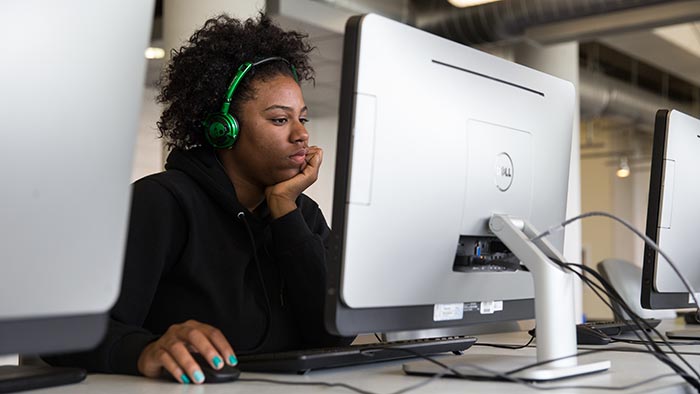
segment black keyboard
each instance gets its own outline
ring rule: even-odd
[[[476,338],[463,336],[397,341],[339,347],[308,349],[274,353],[247,355],[238,356],[240,370],[250,372],[285,372],[304,373],[310,370],[348,366],[415,357],[410,351],[416,352],[422,355],[433,355],[450,352],[458,354],[472,346],[476,342]]]
[[[621,320],[619,321],[591,321],[581,324],[583,325],[601,332],[609,336],[614,336],[623,334],[629,332],[639,330],[632,320]],[[653,328],[657,327],[660,324],[661,320],[655,319],[643,319],[647,325]]]

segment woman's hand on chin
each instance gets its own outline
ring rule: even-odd
[[[316,146],[311,146],[308,150],[306,157],[305,165],[302,165],[300,172],[292,178],[270,186],[265,189],[265,197],[272,216],[275,219],[283,216],[297,208],[296,203],[297,197],[317,180],[320,167],[323,157],[323,153],[322,149]]]

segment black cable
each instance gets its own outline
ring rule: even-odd
[[[647,330],[653,329],[640,317],[634,313],[630,314],[631,309],[625,302],[616,290],[603,279],[599,277],[597,272],[593,271],[591,274],[600,279],[603,284],[603,288],[598,284],[594,282],[577,271],[573,270],[574,274],[578,276],[585,283],[589,286],[605,305],[607,305],[612,311],[616,319],[623,322],[628,328],[632,328],[632,332],[641,340],[639,331],[646,336],[646,341],[652,341],[651,337],[647,334]],[[624,306],[623,308],[631,318],[627,319],[620,315],[604,297],[603,298],[598,290],[602,291],[612,301]],[[631,320],[634,323],[635,327],[627,323],[627,320]],[[589,273],[590,267],[582,268]],[[651,346],[646,347],[651,351],[653,351]],[[567,269],[571,271],[571,267],[563,267]],[[558,263],[558,260],[554,259],[553,262]],[[655,329],[654,332],[659,333]]]
[[[698,373],[687,360],[680,355],[663,337],[656,329],[650,326],[630,308],[613,287],[593,269],[585,265],[562,262],[556,259],[551,259],[553,262],[577,275],[585,283],[591,287],[595,286],[600,288],[600,286],[571,267],[575,267],[581,269],[592,275],[602,284],[605,289],[603,290],[611,299],[615,299],[630,317],[635,324],[641,331],[633,331],[641,341],[640,333],[646,337],[644,343],[649,349],[651,353],[660,361],[668,366],[697,390],[700,392],[700,381],[694,377],[690,375],[655,344],[646,330],[654,331],[662,340],[665,344],[696,376],[700,377]],[[596,294],[600,297],[600,293]]]
[[[258,378],[239,378],[238,381],[255,382],[278,384],[286,385],[309,386],[340,387],[362,394],[378,394],[374,392],[369,391],[344,383],[334,383],[321,381],[315,382],[307,382],[289,381]],[[434,374],[431,378],[390,393],[393,394],[402,394],[419,388],[431,383],[445,375],[444,373]],[[420,355],[424,358],[428,356]],[[387,349],[386,347],[382,347],[382,349]],[[409,349],[400,349],[404,351]]]
[[[646,354],[650,353],[646,350],[635,347],[616,347],[596,348],[591,348],[583,346],[577,348],[580,350],[596,350],[608,352],[627,352],[636,353]],[[682,351],[677,352],[682,355],[700,356],[700,352]],[[677,345],[688,345],[685,343],[671,343]],[[637,344],[643,344],[640,342],[638,343],[629,343],[634,345]],[[665,352],[668,353],[673,353],[671,352]]]
[[[656,358],[668,366],[700,392],[700,381],[694,377],[689,375],[686,371],[666,355],[651,338],[646,329],[653,331],[664,341],[666,346],[700,379],[700,374],[667,342],[659,332],[645,323],[637,314],[633,312],[615,289],[594,270],[584,265],[561,262],[549,255],[553,262],[577,275],[585,283],[591,287],[599,298],[609,305],[595,288],[600,289],[620,304],[638,328],[645,326],[641,331],[646,338],[644,343]],[[620,223],[637,235],[664,257],[680,278],[691,295],[695,299],[696,305],[700,305],[697,300],[693,289],[668,256],[648,237],[637,230],[629,223],[611,214],[604,212],[589,212],[574,217],[530,239],[530,241],[534,242],[548,235],[552,232],[562,229],[567,225],[579,219],[594,216],[601,216],[610,218]],[[572,267],[578,268],[590,273],[603,285],[604,289],[583,275]],[[642,340],[640,334],[634,331],[638,338]],[[616,311],[611,308],[616,315]]]
[[[535,336],[531,335],[529,341],[526,343],[522,345],[508,344],[498,344],[475,342],[472,346],[483,346],[488,347],[508,349],[512,350],[516,350],[528,347],[533,341],[535,338]]]
[[[662,351],[656,344],[646,330],[652,331],[657,334],[664,344],[692,370],[698,378],[700,378],[700,374],[682,357],[677,352],[671,345],[655,328],[651,327],[644,322],[644,320],[633,311],[612,287],[600,274],[591,268],[580,264],[566,263],[567,266],[572,266],[586,270],[588,272],[602,283],[604,283],[606,288],[612,289],[617,302],[621,305],[627,314],[629,315],[639,328],[643,328],[640,332],[634,331],[637,334],[641,333],[646,336],[647,343],[654,348],[657,352],[661,353]],[[700,384],[696,379],[696,384]],[[700,387],[695,387],[699,389]],[[638,335],[638,338],[641,339]]]
[[[611,285],[594,270],[587,266],[561,262],[556,259],[552,259],[553,262],[570,271],[576,275],[585,283],[590,287],[602,291],[613,301],[618,303],[630,317],[630,319],[635,325],[637,329],[633,331],[641,341],[642,339],[637,331],[641,331],[648,341],[652,341],[650,335],[648,335],[647,330],[650,330],[661,336],[653,327],[651,327],[629,307],[619,294],[615,288]],[[608,301],[604,299],[598,291],[594,291],[597,296],[612,310],[617,319],[624,322],[628,327],[632,328],[632,326],[627,324],[627,320],[616,311]],[[571,266],[579,268],[589,273],[599,280],[603,287],[576,270],[572,269]]]
[[[259,378],[239,378],[238,381],[249,382],[255,382],[277,384],[287,385],[306,386],[315,386],[334,387],[338,387],[345,388],[358,393],[363,394],[377,394],[373,392],[368,391],[343,383],[317,382],[308,382],[288,381],[278,380]]]
[[[685,346],[700,345],[700,341],[689,341],[685,342],[669,341],[665,341],[654,341],[654,343],[662,345],[670,344],[676,346]],[[637,340],[624,338],[610,337],[610,339],[616,342],[632,344],[643,344],[647,342],[642,340]],[[689,353],[680,351],[679,354],[693,354],[700,355],[700,353]]]
[[[682,282],[684,286],[688,291],[698,309],[696,313],[700,318],[700,303],[697,298],[695,291],[683,275],[678,269],[676,265],[666,253],[661,250],[653,240],[635,228],[629,223],[623,219],[609,213],[600,211],[591,211],[566,220],[560,224],[551,228],[529,240],[533,242],[550,234],[555,231],[558,231],[562,229],[572,222],[586,218],[596,216],[602,216],[616,221],[624,226],[646,242],[646,244],[651,247],[664,258]]]
[[[674,373],[669,373],[655,376],[638,382],[627,385],[621,386],[602,386],[580,385],[562,385],[546,387],[542,387],[532,386],[535,388],[542,390],[576,389],[602,390],[611,391],[622,391],[632,389],[657,380],[668,377],[674,377],[677,375]],[[674,387],[677,383],[673,383]]]
[[[395,348],[391,350],[395,350],[402,351],[413,355],[439,366],[445,370],[451,372],[457,377],[465,379],[470,379],[471,377],[463,374],[457,370],[429,356],[420,353],[412,349]],[[505,373],[495,371],[473,364],[464,364],[464,366],[492,375],[500,379],[491,379],[494,380],[503,380],[518,383],[528,383],[527,381],[509,376]],[[489,379],[489,375],[485,377],[480,377],[480,379],[484,380],[484,378]],[[361,351],[367,351],[372,349],[364,349]],[[439,375],[442,376],[446,374],[442,373]]]
[[[601,287],[577,271],[572,269],[571,266],[582,269],[596,277],[605,288],[604,292],[612,299],[616,300],[630,316],[637,327],[641,329],[639,332],[635,330],[633,331],[641,341],[640,333],[647,338],[643,342],[648,348],[658,359],[666,364],[681,375],[685,377],[685,372],[671,360],[666,355],[654,342],[646,330],[649,329],[654,331],[666,343],[660,333],[653,328],[648,326],[637,314],[633,312],[612,286],[596,272],[589,267],[570,263],[563,263],[555,261],[557,264],[561,263],[561,266],[573,272],[577,275],[587,284],[592,287],[595,286],[599,288]],[[681,358],[687,366],[697,374],[697,373],[689,363],[677,354],[675,354]],[[667,345],[672,351],[676,351],[671,346]],[[596,294],[602,299],[601,295],[598,293]]]
[[[521,368],[503,373],[485,368],[478,365],[466,363],[456,365],[456,366],[470,368],[489,375],[472,376],[463,374],[452,366],[447,365],[433,358],[412,349],[392,348],[381,346],[369,347],[361,350],[361,352],[369,352],[378,350],[389,349],[396,351],[402,351],[423,359],[440,367],[446,372],[435,373],[428,379],[396,391],[390,394],[402,394],[416,389],[426,385],[446,375],[451,372],[455,378],[472,381],[476,380],[483,381],[504,381],[514,383],[518,383],[537,390],[583,389],[602,390],[627,390],[647,384],[660,379],[678,375],[673,373],[659,375],[637,382],[623,386],[562,385],[556,386],[543,386],[539,383],[517,378],[509,375],[517,372],[540,365],[566,358],[582,356],[589,354],[608,351],[616,351],[620,349],[593,349],[553,360],[547,360],[527,365]],[[277,384],[286,385],[336,387],[344,388],[362,394],[379,394],[374,392],[366,390],[344,383],[334,383],[321,381],[313,382],[288,381],[259,378],[240,378],[239,381]],[[489,344],[480,344],[482,345],[489,346]]]
[[[539,383],[517,378],[510,375],[533,367],[567,358],[576,357],[594,353],[607,351],[604,349],[595,349],[551,360],[547,360],[531,364],[515,370],[503,373],[491,370],[475,364],[464,363],[455,365],[459,367],[468,367],[486,373],[492,376],[474,376],[466,375],[457,370],[452,366],[447,365],[429,356],[424,355],[411,349],[399,349],[392,350],[400,350],[414,355],[439,366],[447,371],[451,372],[456,378],[473,381],[475,380],[484,381],[504,381],[521,384],[537,390],[550,390],[569,389],[573,388],[580,389],[607,390],[626,390],[644,385],[662,378],[676,376],[678,374],[672,373],[659,375],[637,382],[628,385],[620,386],[603,386],[581,385],[543,386]],[[433,375],[434,376],[445,376],[445,373]]]
[[[637,337],[642,340],[640,333],[636,332],[639,330],[646,337],[646,341],[653,341],[646,330],[653,330],[657,335],[661,335],[646,323],[641,317],[637,316],[625,302],[616,290],[595,271],[586,266],[578,267],[583,270],[590,273],[603,284],[603,287],[588,278],[578,271],[573,269],[551,256],[549,256],[553,262],[570,271],[579,277],[582,281],[588,285],[601,300],[605,304],[610,307],[617,319],[624,322],[628,327],[632,328],[623,316],[620,316],[612,306],[600,293],[601,291],[607,295],[610,299],[624,306],[625,311],[630,315],[630,319],[637,328],[632,330]],[[653,345],[644,344],[650,352],[657,352],[662,353],[661,348],[654,349]]]

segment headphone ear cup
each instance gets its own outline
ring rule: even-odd
[[[226,113],[221,112],[209,115],[205,121],[205,135],[208,142],[214,147],[220,149],[227,149],[233,146],[239,134],[239,126],[237,121],[234,117]]]

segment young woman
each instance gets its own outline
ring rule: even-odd
[[[208,20],[174,55],[163,76],[159,101],[166,105],[158,127],[168,146],[174,149],[167,158],[166,171],[140,179],[133,185],[133,199],[121,294],[111,313],[107,336],[98,348],[90,352],[49,358],[54,364],[83,366],[91,371],[134,374],[158,378],[164,369],[182,383],[201,383],[205,378],[190,352],[199,352],[216,368],[237,363],[236,354],[277,351],[336,344],[348,341],[326,334],[323,323],[323,305],[325,281],[325,246],[330,231],[317,203],[301,193],[316,180],[323,155],[322,149],[310,145],[306,125],[308,113],[298,81],[311,79],[314,73],[308,62],[309,47],[301,33],[283,31],[263,15],[242,22],[224,15]]]

